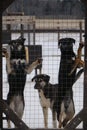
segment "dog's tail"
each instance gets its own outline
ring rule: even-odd
[[[84,68],[83,68],[76,74],[75,79],[73,83],[74,84],[79,78],[84,71]]]

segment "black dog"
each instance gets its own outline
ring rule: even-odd
[[[76,68],[74,71],[70,76],[69,74],[71,71],[75,61],[76,56],[74,52],[73,51],[73,43],[75,43],[75,40],[71,38],[64,38],[59,40],[59,46],[61,51],[61,55],[60,66],[59,71],[58,82],[59,80],[58,86],[59,84],[58,91],[58,95],[56,101],[55,106],[57,113],[57,118],[59,121],[59,128],[63,127],[61,126],[65,127],[68,121],[71,120],[75,112],[75,109],[73,99],[73,94],[72,87],[75,81],[76,73]]]
[[[37,65],[41,64],[41,61],[43,60],[39,59],[37,60],[30,65],[26,63],[26,50],[24,44],[25,39],[21,37],[15,40],[12,40],[10,41],[8,46],[6,50],[4,48],[4,52],[3,52],[6,58],[6,66],[8,78],[9,88],[9,92],[7,96],[7,102],[10,107],[19,117],[20,118],[22,119],[22,117],[24,109],[24,89],[26,81],[26,74],[27,74],[31,73],[34,68],[38,66]],[[8,125],[9,129],[11,127],[10,122],[8,119]]]
[[[49,83],[50,77],[49,76],[44,74],[39,74],[41,75],[37,75],[31,79],[33,80],[31,81],[35,81],[35,85],[34,88],[38,90],[40,102],[41,106],[43,110],[44,120],[44,125],[46,129],[48,126],[48,108],[51,108],[52,111],[53,125],[54,128],[57,128],[57,117],[56,112],[54,108],[55,108],[54,105],[56,99],[58,94],[58,84],[53,84]]]

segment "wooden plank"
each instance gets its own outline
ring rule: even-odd
[[[87,123],[87,116],[85,115],[86,113],[85,114],[86,111],[84,109],[82,110],[71,120],[69,124],[67,124],[67,126],[63,129],[66,130],[74,130],[81,122],[85,120]],[[87,130],[87,127],[86,128]]]
[[[38,29],[57,29],[59,27],[61,29],[66,29],[64,28],[71,29],[79,29],[79,23],[82,23],[82,29],[84,29],[84,19],[38,19],[34,17],[36,16],[3,16],[2,18],[3,24],[32,24],[32,26],[35,21],[35,28]]]
[[[35,33],[59,33],[57,32],[62,33],[79,33],[80,31],[81,30],[71,29],[67,30],[69,29],[60,29],[59,31],[56,29],[35,29]],[[21,33],[21,30],[11,30],[13,29],[9,30],[8,32],[13,33]],[[33,33],[33,29],[29,30],[23,30],[23,33],[29,33],[27,32],[32,33]],[[82,30],[82,34],[83,33],[86,31]],[[4,29],[4,31],[5,31],[5,30]]]
[[[9,108],[9,106],[4,102],[6,101],[0,100],[0,110],[1,108],[3,112],[15,125],[16,126],[21,129],[26,130],[30,130],[28,126],[21,120],[20,120],[16,114],[12,111],[13,110]]]
[[[84,30],[84,20],[80,19],[80,20],[71,19],[73,20],[69,19],[65,20],[67,19],[64,19],[60,20],[62,19],[44,19],[46,20],[42,19],[36,19],[36,29],[39,29],[37,28],[41,29],[45,28],[43,29],[54,29],[52,28],[57,29],[59,27],[61,29],[66,29],[64,28],[71,29],[69,28],[73,29],[71,28],[75,29],[79,29],[79,23],[82,22],[82,27]]]
[[[3,16],[2,18],[3,24],[30,24],[31,23],[32,25],[33,21],[35,21],[35,17],[33,16]]]

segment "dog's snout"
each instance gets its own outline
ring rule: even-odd
[[[39,82],[35,84],[34,89],[41,89],[41,87],[39,83]]]
[[[37,89],[37,85],[35,83],[34,89]]]

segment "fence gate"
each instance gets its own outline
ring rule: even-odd
[[[79,78],[74,84],[72,90],[73,88],[73,98],[75,106],[75,114],[69,122],[64,128],[64,130],[75,130],[73,129],[82,130],[87,130],[87,68],[87,13],[87,0],[78,0],[70,2],[69,0],[44,0],[32,0],[28,1],[29,6],[29,10],[31,14],[26,14],[25,8],[26,10],[25,4],[23,0],[21,2],[20,10],[23,12],[16,12],[14,8],[12,11],[12,7],[17,8],[18,4],[16,0],[6,0],[8,1],[3,0],[0,5],[1,9],[2,18],[0,20],[0,24],[3,26],[0,26],[0,30],[2,38],[0,34],[0,91],[0,130],[7,130],[7,117],[12,121],[10,130],[17,130],[21,129],[25,130],[34,129],[36,130],[53,129],[52,114],[51,109],[48,109],[48,128],[44,128],[44,120],[43,111],[40,102],[41,95],[39,95],[40,90],[38,91],[34,88],[35,82],[30,81],[35,75],[40,74],[46,74],[50,76],[50,84],[58,84],[59,69],[61,54],[59,47],[59,40],[63,38],[71,38],[75,39],[75,44],[73,45],[73,49],[75,53],[77,58],[80,56],[79,60],[84,64],[84,71]],[[30,64],[34,61],[39,58],[43,58],[42,64],[39,66],[29,74],[27,74],[26,85],[25,83],[24,94],[25,106],[22,121],[12,110],[6,103],[7,95],[9,91],[9,87],[7,74],[6,69],[6,59],[2,55],[2,48],[4,47],[6,48],[8,44],[11,39],[17,39],[20,35],[26,39],[24,44],[27,49],[28,47],[28,58],[27,63]],[[85,9],[83,17],[79,17],[77,8],[82,6],[84,10]],[[79,49],[79,43],[84,43],[84,46],[80,52]],[[47,103],[45,99],[44,104],[49,106],[49,102]],[[48,98],[50,94],[46,89],[45,96],[49,93]],[[61,15],[57,15],[58,11],[61,12]],[[81,68],[78,67],[77,74]],[[40,15],[40,13],[44,13],[44,15]],[[18,127],[16,129],[14,126],[14,125]],[[33,10],[30,9],[34,6]],[[57,126],[60,124],[57,122]],[[39,7],[42,6],[42,9]],[[61,128],[54,128],[57,129]],[[52,94],[51,97],[52,99]],[[46,114],[47,117],[47,113]]]

